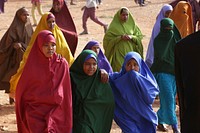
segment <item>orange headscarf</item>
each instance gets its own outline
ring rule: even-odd
[[[194,32],[193,24],[192,9],[191,5],[188,2],[184,1],[180,1],[175,7],[172,12],[170,16],[170,17],[174,22],[180,33],[182,38],[186,37],[188,35]]]

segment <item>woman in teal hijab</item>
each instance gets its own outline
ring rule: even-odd
[[[128,8],[124,7],[122,7],[115,15],[104,37],[103,42],[103,46],[105,51],[105,55],[110,63],[112,67],[114,72],[116,71],[119,72],[122,66],[124,60],[124,56],[129,52],[134,51],[138,53],[143,57],[143,50],[142,41],[143,36],[140,30],[136,24]]]
[[[110,87],[109,83],[103,83],[101,82],[101,78],[100,71],[97,64],[98,62],[96,53],[91,50],[84,50],[77,58],[74,62],[70,68],[70,72],[72,84],[73,107],[73,133],[109,133],[111,128],[113,118],[114,114],[114,99],[111,87]]]
[[[160,107],[158,111],[157,110],[158,120],[158,126],[157,128],[163,131],[167,131],[167,129],[165,126],[165,124],[171,125],[174,132],[175,133],[179,133],[178,127],[178,123],[176,113],[175,111],[176,107],[176,98],[175,100],[176,94],[176,85],[174,67],[174,51],[176,43],[181,39],[180,33],[178,31],[174,24],[173,20],[169,18],[165,18],[161,20],[161,28],[159,33],[155,39],[154,40],[154,61],[151,67],[151,70],[155,77],[157,81],[160,91],[159,95],[160,101]]]

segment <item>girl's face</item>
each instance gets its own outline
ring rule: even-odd
[[[169,10],[165,12],[164,16],[167,18],[169,17],[172,11],[170,10]]]
[[[126,71],[127,72],[133,70],[139,72],[139,66],[136,60],[132,58],[133,59],[131,59],[127,62],[125,67]]]
[[[123,10],[121,14],[120,15],[120,19],[122,22],[126,22],[127,21],[129,16],[129,12],[127,10]]]
[[[50,31],[51,30],[54,28],[55,24],[55,18],[51,18],[47,20],[47,24]]]
[[[100,50],[100,47],[98,45],[94,45],[91,49],[92,50],[98,55]]]
[[[48,58],[53,57],[51,56],[55,53],[56,49],[56,44],[52,42],[48,42],[50,43],[45,43],[42,47],[42,51],[44,55]]]
[[[20,16],[20,17],[22,21],[22,22],[26,23],[28,19],[29,15],[30,14],[26,11],[24,11]]]
[[[97,63],[95,59],[93,58],[89,58],[89,59],[85,61],[83,65],[83,69],[84,73],[88,75],[89,76],[91,76],[96,72],[97,68]]]
[[[59,12],[61,10],[62,6],[59,2],[54,2],[53,4],[53,8],[55,12]]]

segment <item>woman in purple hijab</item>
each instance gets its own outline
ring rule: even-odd
[[[122,130],[123,133],[156,133],[156,128],[158,121],[156,113],[153,110],[152,105],[156,96],[159,92],[158,86],[156,81],[152,73],[139,54],[135,52],[130,52],[125,56],[123,65],[120,72],[116,72],[112,74],[110,74],[110,82],[113,92],[115,100],[115,104],[114,119],[115,121]]]
[[[153,63],[154,55],[154,50],[153,43],[155,38],[158,34],[160,31],[160,21],[164,18],[169,17],[169,16],[173,9],[171,5],[167,4],[164,4],[159,13],[157,16],[156,21],[153,28],[151,37],[149,43],[145,60],[145,62],[148,66],[150,68]]]
[[[93,50],[98,56],[98,65],[100,69],[102,69],[106,70],[107,73],[112,73],[113,71],[111,66],[106,57],[103,53],[99,45],[99,42],[95,41],[89,41],[86,45],[84,49],[82,50],[90,49],[88,50]]]

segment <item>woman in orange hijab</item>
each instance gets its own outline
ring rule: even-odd
[[[190,34],[194,32],[193,21],[192,12],[192,8],[190,4],[188,2],[184,1],[180,1],[175,7],[172,12],[170,16],[170,17],[174,22],[180,33],[182,38],[183,38]]]

